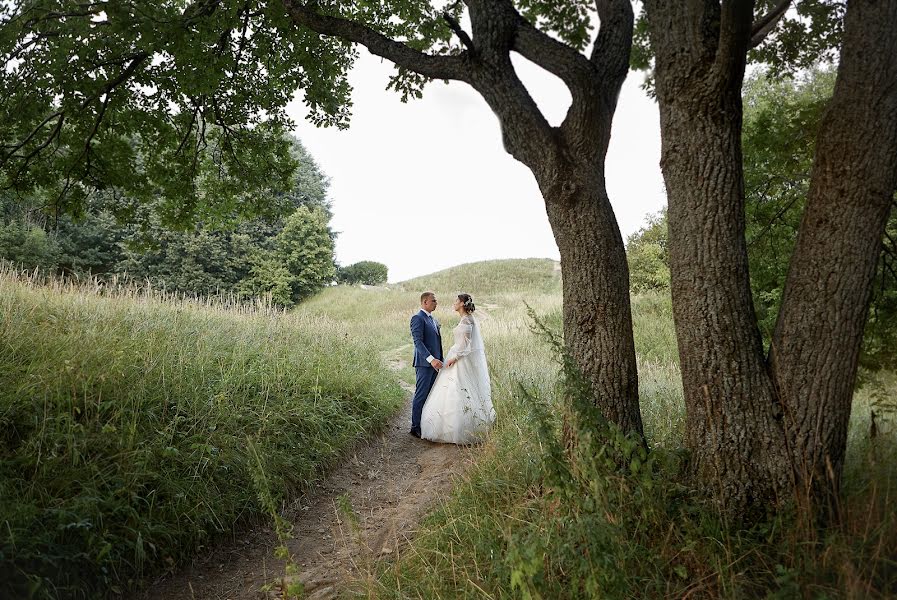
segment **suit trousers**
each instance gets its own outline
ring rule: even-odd
[[[421,430],[420,423],[423,407],[438,374],[438,371],[430,365],[416,367],[416,381],[415,390],[412,402],[412,414],[411,431],[420,434]]]

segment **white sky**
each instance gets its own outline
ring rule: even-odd
[[[435,82],[426,87],[423,99],[401,103],[399,94],[385,89],[393,66],[364,51],[349,78],[354,88],[352,121],[349,130],[320,129],[305,120],[306,109],[299,98],[287,109],[297,122],[296,133],[331,181],[332,227],[337,231],[336,258],[343,266],[362,260],[374,260],[388,265],[390,282],[401,281],[463,263],[500,258],[559,257],[540,193],[531,172],[503,150],[497,119],[481,97],[465,84]],[[659,119],[656,104],[640,89],[642,73],[629,73],[615,115],[607,165],[607,187],[624,239],[642,225],[646,214],[659,211],[665,202],[659,162],[660,150]],[[524,59],[515,60],[520,76],[552,125],[561,123],[571,98],[560,80]]]

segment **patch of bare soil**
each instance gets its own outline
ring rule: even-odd
[[[451,489],[453,475],[460,472],[470,457],[472,449],[423,441],[409,435],[412,387],[401,383],[409,393],[405,408],[377,435],[358,444],[324,482],[292,504],[283,516],[293,524],[293,538],[287,544],[309,600],[335,598],[351,575],[370,569],[378,561],[394,556],[401,544],[413,536],[418,522],[428,509]],[[173,600],[190,599],[241,600],[282,597],[280,585],[286,563],[273,557],[278,541],[270,527],[241,532],[230,542],[208,550],[188,568],[151,584],[142,597],[146,600]]]

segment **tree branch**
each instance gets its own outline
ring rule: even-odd
[[[719,37],[716,56],[713,67],[714,80],[725,88],[737,83],[740,87],[746,63],[746,55],[750,41],[752,22],[752,8],[753,2],[749,0],[731,0],[723,3],[720,16]]]
[[[792,3],[792,0],[780,0],[780,2],[775,6],[765,15],[753,23],[750,42],[750,48],[754,48],[760,45],[784,15]]]
[[[538,29],[517,13],[517,33],[514,39],[513,49],[527,59],[560,78],[573,92],[575,87],[581,87],[585,81],[596,76],[597,72],[587,58],[573,48],[555,39]]]
[[[295,23],[323,35],[335,36],[365,46],[371,53],[389,60],[399,66],[410,70],[432,79],[469,81],[467,53],[457,56],[436,56],[417,51],[380,33],[361,23],[344,18],[322,15],[297,0],[283,0],[283,4]]]
[[[590,58],[591,62],[598,67],[604,77],[625,77],[628,72],[634,24],[634,16],[630,0],[594,0],[599,17],[600,25],[593,46]]]
[[[450,29],[455,33],[471,54],[475,54],[475,48],[473,42],[467,32],[465,32],[456,19],[447,12],[443,12],[442,17],[447,23]]]

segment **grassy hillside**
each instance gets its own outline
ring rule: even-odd
[[[168,567],[191,555],[201,543],[262,511],[256,479],[264,471],[276,497],[315,480],[342,448],[375,427],[398,407],[404,395],[367,340],[348,336],[346,328],[334,319],[196,301],[173,300],[133,291],[107,294],[95,289],[35,285],[6,272],[0,275],[0,598],[25,597],[28,588],[37,596],[94,597],[102,590],[126,590],[142,574]],[[346,369],[362,363],[365,369]]]
[[[897,519],[889,506],[897,490],[897,455],[892,424],[880,425],[875,444],[868,441],[873,390],[865,389],[856,397],[851,424],[843,524],[818,531],[800,518],[781,518],[738,533],[729,532],[712,511],[693,500],[683,476],[688,457],[683,453],[684,411],[670,299],[666,294],[645,294],[632,298],[640,383],[641,407],[647,435],[654,451],[649,460],[631,464],[631,472],[621,473],[595,457],[611,454],[634,457],[621,442],[590,441],[587,429],[578,433],[585,441],[571,454],[552,455],[547,430],[557,438],[562,415],[572,413],[558,392],[558,366],[546,343],[531,332],[524,301],[554,330],[561,330],[560,278],[551,261],[530,261],[493,261],[458,267],[406,282],[387,290],[330,289],[302,309],[351,320],[359,330],[375,331],[396,358],[411,359],[406,320],[417,307],[419,291],[432,288],[442,300],[437,313],[446,333],[458,320],[447,309],[456,291],[471,292],[479,306],[499,421],[478,462],[458,484],[451,500],[424,520],[416,538],[394,563],[359,583],[364,594],[378,598],[470,598],[789,597],[885,597],[896,591]],[[882,380],[887,389],[895,389],[890,375]]]
[[[560,293],[561,287],[560,264],[550,259],[506,259],[465,264],[399,283],[398,286],[407,291],[425,291],[429,289],[469,293],[489,296],[515,294],[521,296],[534,293]]]

